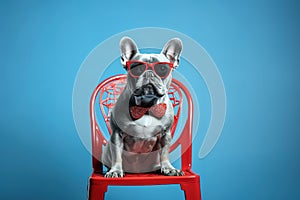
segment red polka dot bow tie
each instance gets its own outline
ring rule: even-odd
[[[130,114],[133,120],[135,120],[139,119],[143,116],[148,112],[151,115],[159,119],[163,117],[164,116],[166,111],[166,107],[167,107],[165,103],[161,103],[150,107],[132,106],[130,108]]]

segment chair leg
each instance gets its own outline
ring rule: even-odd
[[[105,193],[107,190],[107,185],[103,184],[99,185],[100,184],[95,185],[97,184],[92,184],[90,183],[88,191],[88,200],[104,200],[105,194]]]
[[[181,184],[181,189],[184,191],[185,195],[185,200],[201,200],[200,184],[199,180],[194,182],[181,183],[180,186]]]

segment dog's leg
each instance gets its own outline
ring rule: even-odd
[[[111,113],[111,116],[110,125],[113,133],[112,134],[110,140],[108,144],[108,151],[110,163],[110,169],[105,175],[105,177],[109,178],[122,177],[124,176],[124,174],[122,166],[122,155],[124,143],[123,144],[122,131],[116,126],[115,121],[113,116]]]
[[[116,131],[115,130],[111,136],[111,137],[109,145],[109,149],[111,157],[111,167],[109,171],[105,174],[105,177],[110,178],[121,177],[125,176],[124,175],[122,167],[122,156],[123,144],[123,140],[120,132]]]
[[[171,140],[172,138],[170,130],[169,130],[167,131],[166,131],[165,135],[162,136],[161,141],[161,148],[162,146],[161,153],[161,171],[164,175],[171,176],[183,176],[184,174],[184,172],[173,167],[169,160],[169,149],[171,144]]]

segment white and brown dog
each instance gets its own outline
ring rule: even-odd
[[[182,48],[182,44],[180,40],[176,38],[169,41],[164,47],[160,54],[141,54],[138,49],[134,41],[128,37],[124,37],[120,42],[121,56],[121,63],[128,72],[127,79],[127,83],[123,91],[119,97],[111,114],[111,124],[112,134],[109,142],[104,151],[104,155],[102,161],[109,169],[104,177],[124,177],[124,172],[133,173],[150,172],[159,170],[162,174],[170,176],[179,176],[184,175],[182,171],[174,168],[169,160],[169,149],[172,137],[170,130],[173,123],[174,115],[172,104],[168,96],[168,91],[172,78],[172,70],[178,66]]]

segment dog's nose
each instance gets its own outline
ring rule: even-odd
[[[152,85],[153,84],[149,84],[145,86],[144,89],[144,94],[147,95],[154,95],[154,89]]]

